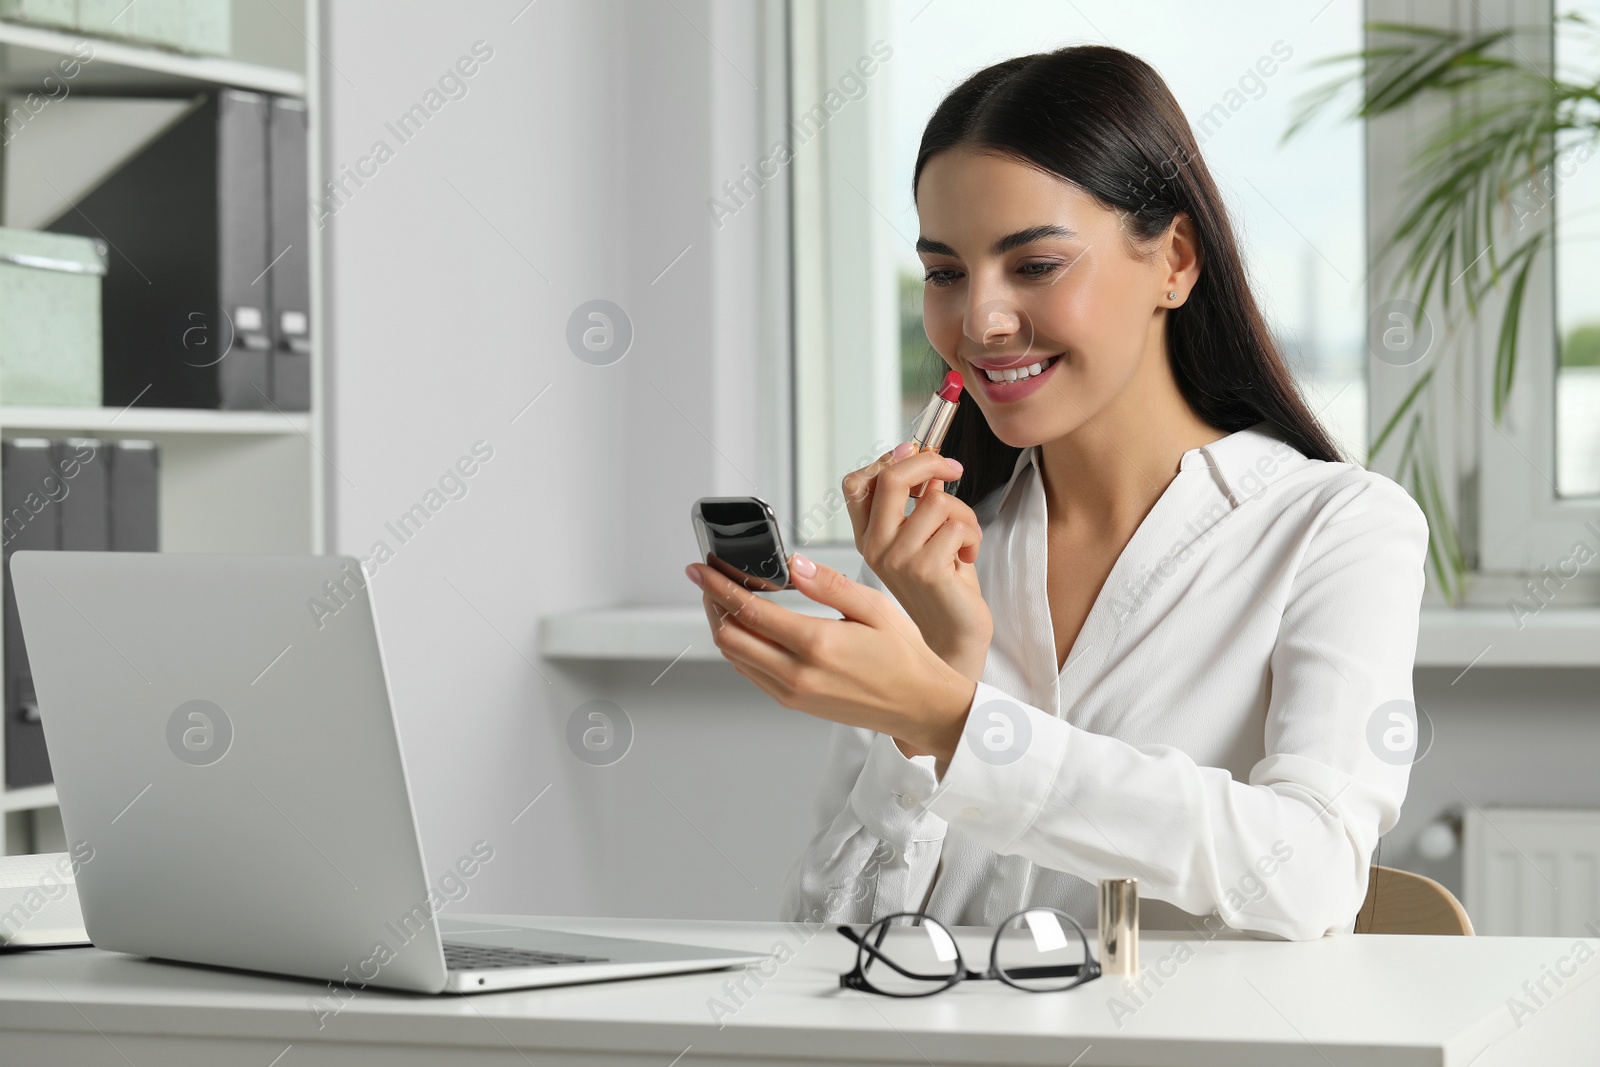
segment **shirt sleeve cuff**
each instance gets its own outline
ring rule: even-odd
[[[978,683],[961,739],[928,806],[932,813],[960,826],[964,835],[1002,855],[1024,834],[1048,799],[1063,763],[1072,727],[1059,718],[1024,703],[987,684]]]
[[[863,768],[850,795],[850,803],[864,827],[875,836],[894,845],[902,851],[914,841],[943,839],[946,821],[928,812],[928,802],[938,785],[931,756],[905,757],[891,736],[879,733],[874,736]]]

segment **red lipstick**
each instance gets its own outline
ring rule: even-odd
[[[946,375],[943,382],[918,417],[912,436],[912,442],[917,446],[918,452],[939,452],[953,419],[963,387],[963,378],[959,371],[951,370]],[[927,482],[914,487],[910,494],[912,498],[920,498],[926,490]]]

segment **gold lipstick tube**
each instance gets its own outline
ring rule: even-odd
[[[1107,878],[1099,881],[1098,932],[1099,961],[1103,975],[1132,976],[1139,973],[1138,950],[1139,930],[1137,878]]]

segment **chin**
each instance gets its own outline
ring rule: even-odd
[[[1061,411],[1044,411],[1036,413],[1036,417],[1029,417],[1020,412],[1010,413],[1008,417],[995,418],[990,412],[984,411],[985,419],[994,435],[1005,445],[1015,448],[1027,448],[1047,443],[1066,436],[1082,426],[1085,420],[1074,417],[1063,420]]]
[[[1002,443],[1013,448],[1027,448],[1044,444],[1064,436],[1071,431],[1072,427],[1042,427],[1018,420],[1009,420],[1005,423],[998,425],[991,423],[991,430]]]

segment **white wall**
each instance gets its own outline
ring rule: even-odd
[[[379,538],[396,550],[373,584],[429,865],[442,868],[481,836],[497,847],[469,906],[505,911],[771,918],[784,872],[804,843],[825,725],[774,707],[725,666],[644,664],[619,667],[543,662],[535,652],[541,615],[602,604],[695,602],[681,568],[694,556],[687,509],[700,494],[757,491],[722,455],[757,479],[755,405],[754,212],[715,232],[704,200],[740,162],[753,159],[757,33],[749,3],[584,3],[458,2],[342,0],[327,11],[325,167],[334,175],[386,140],[395,153],[329,217],[331,549],[366,555]],[[596,696],[621,704],[636,726],[633,748],[619,764],[596,769],[572,757],[563,738],[569,713]],[[633,349],[609,368],[580,363],[564,340],[569,313],[597,296],[621,304],[635,324]],[[385,529],[480,439],[495,455],[406,545]],[[480,39],[493,49],[461,99],[447,101],[406,144],[387,128]],[[548,784],[538,804],[511,821]]]
[[[768,466],[757,457],[759,372],[772,364],[756,326],[756,213],[742,211],[719,233],[703,202],[741,164],[766,155],[755,139],[757,48],[754,6],[741,0],[539,2],[516,17],[525,0],[459,0],[447,9],[417,0],[339,0],[326,15],[326,157],[331,170],[367,154],[393,121],[481,38],[495,56],[329,220],[332,548],[365,555],[395,520],[480,438],[496,449],[461,500],[449,503],[381,569],[374,586],[430,865],[441,868],[482,836],[498,848],[468,906],[507,911],[741,918],[772,916],[783,874],[805,841],[826,727],[773,706],[724,666],[681,663],[656,681],[662,665],[551,664],[536,657],[536,623],[543,614],[603,604],[693,602],[680,568],[693,554],[686,509],[699,494],[768,491]],[[1384,844],[1382,859],[1458,883],[1454,864],[1428,869],[1410,849],[1415,833],[1446,805],[1600,804],[1592,753],[1600,750],[1600,671],[1419,671],[1416,694],[1437,728],[1434,750],[1417,766],[1403,821]],[[598,696],[621,704],[637,727],[632,752],[608,769],[582,765],[565,747],[565,720],[581,702]],[[636,327],[633,350],[613,367],[589,367],[569,353],[563,336],[571,309],[596,296],[622,304]],[[510,420],[546,385],[550,390],[513,425]],[[548,784],[551,790],[513,824],[511,819]]]

